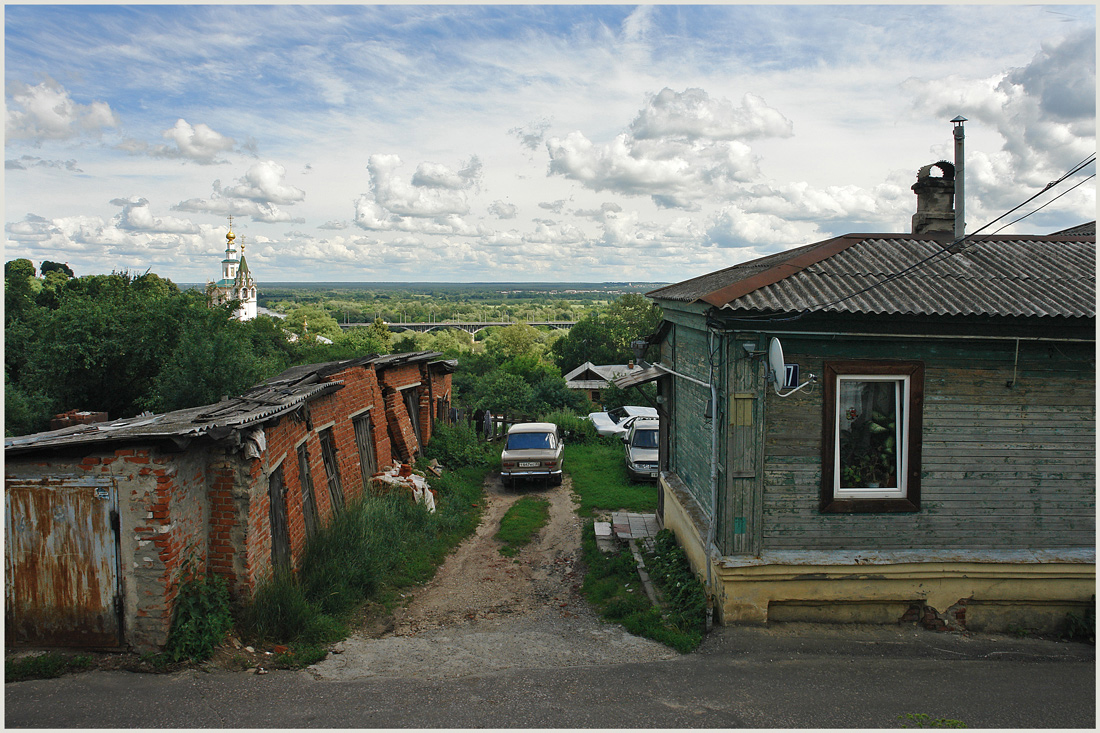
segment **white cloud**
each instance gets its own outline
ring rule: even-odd
[[[305,193],[302,189],[289,185],[285,181],[286,169],[274,161],[269,160],[254,163],[236,185],[225,189],[226,196],[270,204],[293,204],[305,199]]]
[[[495,200],[488,208],[488,212],[498,218],[503,220],[516,218],[517,214],[517,207],[513,204],[499,200]]]
[[[155,217],[150,210],[148,200],[140,197],[132,197],[128,199],[113,199],[111,203],[124,209],[114,219],[114,226],[122,230],[163,233],[185,233],[189,234],[198,233],[198,227],[188,220],[171,217]]]
[[[548,140],[549,172],[580,182],[594,191],[615,191],[625,195],[648,195],[658,207],[698,211],[703,201],[725,199],[739,191],[741,185],[760,177],[758,158],[743,140],[789,137],[793,132],[791,122],[756,95],[745,95],[739,108],[724,100],[711,100],[705,91],[693,88],[679,94],[666,88],[649,98],[630,126],[630,132],[617,135],[611,142],[601,145],[592,142],[581,131],[574,131],[564,138],[553,137]]]
[[[233,149],[234,140],[215,131],[203,122],[192,126],[182,118],[176,121],[175,126],[163,132],[162,136],[176,144],[174,150],[165,146],[159,146],[153,154],[161,157],[184,158],[203,163],[214,163],[216,155]]]
[[[809,223],[791,222],[770,214],[762,214],[746,212],[733,204],[724,208],[708,222],[706,233],[706,244],[726,248],[754,248],[765,252],[768,248],[782,249],[801,244],[809,243],[820,237],[821,233],[817,226]]]
[[[651,98],[632,123],[630,129],[634,140],[669,138],[682,138],[690,140],[743,140],[766,137],[789,137],[793,135],[793,124],[778,111],[768,106],[762,98],[753,94],[745,94],[739,107],[734,107],[728,100],[712,100],[704,90],[696,88],[688,89],[681,93],[665,88]]]
[[[59,160],[49,160],[29,155],[23,155],[16,159],[5,159],[5,170],[27,170],[31,168],[47,168],[62,169],[76,173],[84,172],[78,167],[75,159],[71,159],[63,161]]]
[[[51,79],[32,87],[20,82],[9,83],[7,108],[5,115],[5,130],[7,139],[54,140],[69,140],[85,134],[99,135],[105,129],[118,127],[119,119],[106,102],[98,101],[85,105],[74,102],[67,89]]]

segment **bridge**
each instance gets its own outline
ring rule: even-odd
[[[490,327],[506,327],[518,323],[514,321],[476,321],[472,322],[460,321],[439,321],[441,322],[419,323],[411,322],[399,323],[383,322],[391,330],[402,331],[428,332],[439,329],[459,329],[473,334]],[[576,324],[576,321],[531,321],[526,324],[535,327],[548,327],[559,330],[567,330]],[[371,322],[365,323],[340,323],[341,329],[365,328],[371,326]]]

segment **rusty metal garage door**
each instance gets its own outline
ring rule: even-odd
[[[5,561],[6,618],[5,643],[56,646],[109,647],[120,645],[117,497],[113,484],[107,479],[80,477],[54,477],[33,481],[8,480],[6,484]]]

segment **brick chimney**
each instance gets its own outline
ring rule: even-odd
[[[945,160],[922,167],[918,172],[917,182],[911,187],[917,196],[917,209],[912,218],[912,231],[913,235],[936,234],[953,235],[955,230],[954,196],[955,192],[955,166]],[[932,168],[939,168],[942,176],[932,176]]]

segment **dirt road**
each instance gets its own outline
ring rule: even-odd
[[[308,670],[319,679],[351,679],[367,677],[410,677],[437,679],[480,674],[503,669],[531,669],[674,659],[678,655],[663,645],[628,634],[619,626],[603,623],[591,611],[578,591],[582,578],[578,572],[582,521],[575,515],[569,478],[559,487],[545,487],[535,483],[512,490],[503,487],[498,476],[492,475],[486,480],[486,507],[478,530],[449,556],[433,580],[415,591],[407,605],[396,613],[392,630],[377,638],[358,633],[336,647],[336,652]],[[550,519],[537,538],[514,558],[502,556],[494,536],[505,512],[519,497],[528,495],[542,496],[550,500]]]

